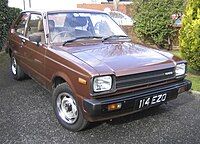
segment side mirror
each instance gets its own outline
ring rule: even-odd
[[[29,38],[30,41],[35,42],[36,42],[37,46],[39,46],[39,44],[41,41],[41,36],[35,35],[31,36]]]

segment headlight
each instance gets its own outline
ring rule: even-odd
[[[186,66],[183,62],[182,64],[177,64],[176,67],[176,71],[175,69],[176,76],[180,76],[185,74],[186,70]]]
[[[94,92],[100,92],[110,90],[112,87],[112,77],[110,76],[101,76],[103,77],[98,77],[94,78],[93,83],[93,88]]]

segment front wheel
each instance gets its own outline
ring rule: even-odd
[[[14,56],[12,54],[11,59],[11,71],[14,79],[16,80],[20,80],[24,79],[26,75],[17,63],[17,62]]]
[[[59,85],[55,88],[55,89],[53,93],[53,106],[55,114],[60,124],[66,128],[71,131],[79,131],[83,129],[87,126],[88,122],[83,116],[81,110],[74,97],[72,92],[69,87],[66,83],[64,83]]]

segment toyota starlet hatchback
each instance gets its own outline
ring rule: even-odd
[[[11,60],[11,69],[14,79],[21,80],[27,75],[47,89],[52,93],[52,103],[55,114],[60,124],[69,130],[74,131],[78,131],[83,129],[91,122],[106,120],[122,116],[160,105],[166,102],[177,98],[179,94],[189,90],[191,87],[191,82],[184,79],[186,75],[186,61],[172,55],[172,54],[145,47],[131,42],[129,38],[121,28],[111,19],[109,15],[101,11],[83,10],[63,10],[61,11],[23,11],[13,24],[9,32],[9,45],[8,49]]]

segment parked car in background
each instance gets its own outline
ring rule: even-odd
[[[135,20],[131,19],[132,18],[128,16],[121,12],[117,11],[112,11],[108,12],[108,13],[118,25],[125,26],[133,26],[133,25],[135,22]]]
[[[144,110],[149,108],[158,106],[171,100],[176,99],[179,94],[189,90],[191,87],[191,82],[184,79],[186,75],[187,62],[169,53],[148,48],[137,44],[131,43],[129,38],[117,24],[111,19],[109,15],[101,11],[83,10],[60,10],[56,11],[23,11],[12,26],[9,33],[9,54],[11,58],[11,71],[14,79],[21,80],[27,75],[32,78],[52,93],[52,103],[55,114],[60,124],[69,130],[74,131],[79,131],[85,128],[91,122],[101,121],[118,117]]]

